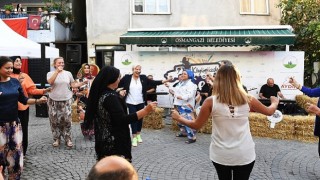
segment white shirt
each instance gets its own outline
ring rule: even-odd
[[[250,163],[254,161],[256,157],[255,150],[255,145],[252,138],[250,130],[249,121],[249,111],[250,109],[248,104],[237,106],[234,107],[234,113],[231,113],[227,104],[223,104],[218,102],[215,95],[213,96],[212,119],[212,131],[210,149],[210,159],[218,164],[234,166],[235,165],[245,165]]]
[[[72,98],[73,94],[70,88],[70,83],[75,81],[71,73],[68,71],[63,70],[62,72],[58,73],[58,74],[53,84],[54,85],[51,85],[52,90],[48,93],[50,98],[55,101],[64,101],[68,100]],[[47,80],[51,78],[55,71],[52,71],[47,73]]]
[[[193,108],[195,104],[195,98],[197,86],[189,79],[188,80],[181,82],[175,87],[173,88],[174,94],[174,105],[180,105],[178,106],[186,105],[190,104]],[[177,99],[177,96],[181,96],[183,98],[181,99]]]
[[[135,105],[139,104],[144,103],[142,89],[142,84],[139,77],[136,81],[133,77],[132,77],[129,88],[129,92],[126,99],[126,103],[130,104]]]

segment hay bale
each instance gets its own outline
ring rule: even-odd
[[[164,126],[163,121],[163,117],[162,119],[164,109],[162,108],[157,107],[154,112],[152,112],[145,117],[143,119],[143,128],[154,129],[162,129]]]
[[[171,130],[175,131],[179,131],[179,129],[177,121],[176,121],[173,119],[172,118]]]
[[[314,131],[314,126],[315,116],[294,116],[295,124],[295,139],[300,141],[307,142],[317,142],[318,140],[319,139],[315,137],[313,133]]]
[[[266,137],[268,137],[278,139],[294,139],[295,137],[295,120],[291,118],[293,117],[291,116],[285,115],[283,116],[283,120],[275,125],[275,128],[270,128],[270,123],[267,119],[267,116],[257,113],[250,113],[249,119],[250,123],[250,129],[253,136]]]
[[[71,113],[72,121],[73,122],[79,122],[80,120],[79,119],[79,115],[77,111],[78,106],[77,105],[77,101],[74,101],[71,106],[71,109],[72,113],[71,111],[72,115]]]

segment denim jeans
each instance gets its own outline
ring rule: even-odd
[[[133,122],[129,125],[131,125],[132,134],[137,134],[137,132],[141,132],[142,127],[143,119],[139,119],[138,121]],[[134,113],[135,113],[140,110],[144,108],[145,106],[145,104],[143,103],[135,105],[129,104],[127,104],[128,110],[129,110],[129,114]]]

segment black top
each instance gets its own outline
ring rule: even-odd
[[[146,94],[147,88],[147,87],[151,85],[155,86],[163,84],[162,81],[152,80],[148,79],[146,75],[140,75],[140,80],[142,85],[142,89],[143,99],[146,104],[147,100],[147,96],[146,98],[147,92]],[[125,99],[131,90],[129,89],[132,77],[132,73],[131,75],[125,75],[121,80],[119,84],[119,88],[124,88],[125,91],[126,89],[126,94]]]
[[[262,93],[263,96],[267,98],[270,98],[270,96],[274,96],[277,97],[278,93],[280,90],[279,86],[275,84],[273,85],[275,86],[271,87],[266,84],[264,84],[261,88],[259,93]]]
[[[211,96],[212,94],[212,87],[210,86],[206,83],[205,83],[200,92],[203,93],[208,93],[208,96],[202,95],[201,94],[201,99],[200,104],[201,106],[206,98]]]
[[[147,93],[147,101],[157,101],[157,97],[156,90],[157,86],[152,84],[151,84],[147,86],[147,90],[154,89],[155,91],[151,93]]]
[[[129,124],[133,122],[138,120],[137,113],[128,114],[127,109],[126,103],[124,101],[114,90],[108,89],[102,96],[99,100],[99,106],[97,110],[97,114],[95,120],[94,129],[95,127],[95,147],[97,155],[98,160],[102,159],[104,156],[115,155],[120,155],[129,160],[133,159],[132,158],[131,151],[131,139],[130,135]],[[111,139],[108,139],[108,136],[111,136]]]

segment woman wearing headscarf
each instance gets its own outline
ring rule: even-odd
[[[257,112],[270,116],[276,111],[279,99],[273,96],[270,98],[271,104],[268,108],[255,98],[247,94],[243,88],[238,70],[232,65],[224,65],[219,69],[215,78],[215,84],[213,87],[213,94],[204,101],[199,114],[196,119],[189,120],[180,115],[176,110],[172,110],[172,119],[178,122],[195,129],[199,129],[206,123],[211,114],[212,118],[212,131],[210,149],[209,148],[211,162],[212,161],[220,180],[229,180],[233,179],[248,180],[254,164],[256,156],[255,151],[255,146],[250,132],[249,119],[249,112],[251,108]]]
[[[126,104],[123,98],[118,93],[116,90],[120,81],[121,77],[119,69],[109,66],[107,66],[102,68],[92,83],[91,89],[88,100],[86,113],[85,114],[85,128],[90,129],[94,126],[95,136],[95,148],[98,161],[99,160],[106,156],[117,155],[124,157],[131,162],[132,157],[131,152],[131,142],[129,124],[134,122],[139,121],[156,107],[157,103],[155,102],[150,103],[145,107],[136,112],[128,114]],[[125,90],[121,91],[125,93]]]
[[[89,130],[84,130],[83,125],[84,118],[85,114],[86,107],[89,94],[92,83],[95,77],[95,76],[92,75],[91,67],[92,66],[86,63],[84,64],[83,64],[77,75],[77,81],[80,82],[87,82],[87,84],[78,88],[74,89],[74,90],[77,97],[76,103],[77,101],[77,112],[79,117],[82,133],[84,136],[85,137],[89,137],[87,138],[92,139],[94,135],[94,131],[93,129]]]
[[[148,79],[146,75],[141,75],[141,65],[134,65],[132,68],[133,73],[129,75],[125,75],[121,80],[119,84],[119,88],[123,88],[127,93],[125,97],[125,98],[129,112],[130,113],[134,113],[144,108],[147,101],[147,89],[151,84],[151,86],[155,86],[160,85],[166,82],[170,81],[170,79],[168,80],[164,80],[160,81]],[[131,123],[132,136],[133,137],[132,142],[132,146],[137,147],[138,143],[142,143],[141,132],[143,120],[142,119],[139,121],[135,121]]]
[[[191,119],[195,104],[195,99],[197,87],[194,83],[194,74],[191,70],[187,69],[182,72],[181,77],[181,82],[176,86],[172,89],[168,90],[174,95],[174,103],[175,107],[179,112],[181,114],[186,118],[190,120],[192,120]],[[179,137],[188,137],[188,140],[185,142],[189,144],[196,142],[196,138],[195,131],[189,127],[181,124],[178,124],[180,131],[176,136]]]
[[[12,56],[14,57],[10,57],[13,61],[13,72],[10,76],[19,80],[25,96],[29,98],[29,95],[43,95],[49,91],[50,91],[50,88],[44,89],[37,89],[36,86],[28,74],[21,72],[22,63],[21,58],[20,56]],[[28,145],[28,133],[29,113],[29,104],[25,105],[19,102],[18,103],[18,116],[20,120],[22,128],[23,136],[23,153],[25,156],[27,151]]]

